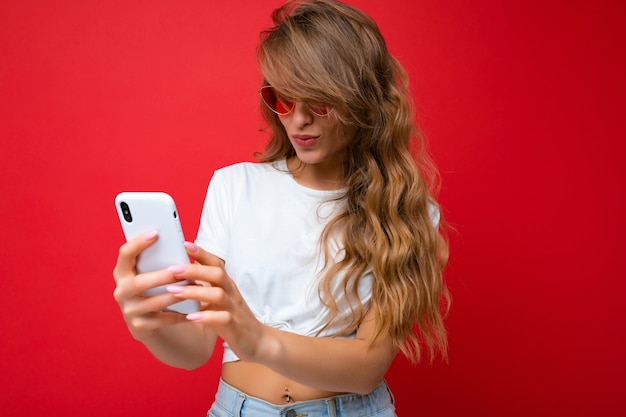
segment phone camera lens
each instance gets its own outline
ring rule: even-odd
[[[127,203],[123,202],[122,201],[120,205],[122,212],[122,214],[125,220],[130,223],[131,222],[133,221],[132,215],[129,207]]]

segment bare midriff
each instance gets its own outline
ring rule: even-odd
[[[331,397],[342,393],[325,391],[312,388],[295,382],[261,365],[242,361],[224,363],[222,370],[222,379],[228,384],[248,395],[252,396],[276,405],[284,405],[299,401],[306,401]]]

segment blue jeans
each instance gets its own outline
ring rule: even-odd
[[[393,396],[386,383],[382,382],[374,391],[367,395],[349,394],[342,395],[316,400],[297,402],[283,406],[278,406],[254,397],[249,396],[220,380],[215,400],[206,417],[334,417],[396,417]]]

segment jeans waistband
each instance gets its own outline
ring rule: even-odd
[[[220,380],[215,402],[219,407],[227,411],[236,417],[249,416],[268,416],[287,417],[327,415],[331,417],[366,415],[375,415],[381,411],[394,406],[394,398],[385,381],[370,393],[366,395],[352,394],[346,394],[315,400],[297,402],[283,406],[279,406],[248,395]]]

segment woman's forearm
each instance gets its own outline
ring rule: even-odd
[[[173,367],[191,370],[195,369],[206,363],[213,353],[217,337],[208,327],[196,323],[189,322],[161,328],[151,333],[135,338],[139,341],[144,344],[149,351],[159,360],[164,363]]]
[[[317,389],[339,392],[351,392],[365,395],[372,391],[383,379],[395,356],[395,352],[388,340],[383,340],[370,347],[368,340],[358,339],[344,339],[309,337],[269,328],[259,348],[258,355],[255,361],[268,367],[290,379]]]

